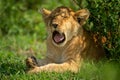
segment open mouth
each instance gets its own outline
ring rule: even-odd
[[[59,44],[64,42],[65,40],[65,34],[63,33],[59,33],[58,31],[54,31],[52,37],[55,43]]]

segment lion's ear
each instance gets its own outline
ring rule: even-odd
[[[49,18],[48,20],[50,13],[51,15],[51,11],[50,11],[46,9],[43,8],[38,11],[42,14],[42,16],[44,21],[47,25]]]
[[[44,8],[43,8],[39,10],[41,11],[40,12],[44,18],[49,16],[51,13],[52,12]]]
[[[75,17],[76,19],[80,24],[81,25],[85,24],[86,20],[88,19],[90,14],[88,10],[86,9],[82,9],[76,12],[75,13]]]

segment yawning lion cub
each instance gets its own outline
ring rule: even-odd
[[[28,74],[29,73],[35,73],[43,71],[52,72],[62,72],[66,71],[77,72],[80,66],[81,66],[81,62],[85,59],[92,59],[97,60],[104,56],[104,51],[101,45],[95,42],[94,42],[93,38],[90,33],[85,30],[84,30],[83,26],[88,18],[89,18],[90,13],[89,12],[87,9],[82,9],[75,12],[69,8],[65,7],[59,7],[52,11],[51,11],[44,9],[41,10],[42,15],[47,28],[48,35],[47,40],[47,53],[45,59],[38,60],[37,61],[35,57],[29,57],[26,59],[26,63],[29,68]]]

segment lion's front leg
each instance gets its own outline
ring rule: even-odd
[[[28,70],[34,69],[41,66],[45,65],[52,62],[53,61],[48,58],[43,59],[39,60],[37,60],[34,56],[30,56],[32,57],[28,57],[26,60],[26,63]]]
[[[43,66],[37,66],[29,70],[28,73],[32,73],[45,72],[63,72],[68,71],[75,72],[75,74],[78,70],[78,65],[76,63],[70,62],[65,62],[60,64],[54,63],[50,63]]]

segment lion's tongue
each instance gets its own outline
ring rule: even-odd
[[[58,43],[63,41],[64,40],[64,36],[61,34],[55,34],[54,39],[55,42]]]

